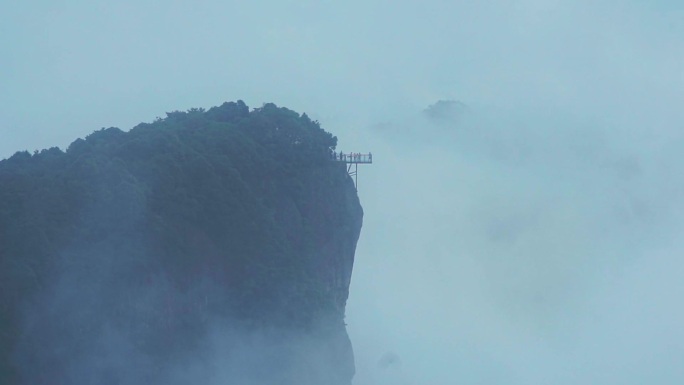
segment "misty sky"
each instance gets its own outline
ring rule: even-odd
[[[684,182],[681,127],[684,113],[684,3],[673,1],[345,1],[232,2],[228,1],[71,1],[3,2],[0,11],[0,159],[18,151],[61,146],[104,126],[126,129],[172,110],[212,106],[241,98],[253,108],[269,101],[310,115],[340,138],[340,148],[346,151],[373,151],[376,164],[361,170],[359,193],[366,213],[346,318],[357,355],[357,385],[382,383],[419,384],[684,384],[683,262]],[[434,127],[418,114],[439,99],[458,99],[470,107],[471,117],[453,127]],[[388,352],[401,359],[388,367],[376,365]]]
[[[617,126],[634,122],[671,127],[671,117],[681,117],[677,107],[682,104],[684,9],[677,1],[437,1],[415,2],[366,1],[314,1],[242,2],[192,1],[44,1],[4,2],[0,11],[0,138],[0,157],[7,157],[17,150],[67,144],[99,127],[118,126],[125,129],[171,110],[213,106],[225,100],[243,99],[253,107],[271,101],[315,116],[342,138],[347,127],[358,127],[402,113],[421,109],[439,99],[457,99],[472,105],[502,106],[532,110],[562,110]]]

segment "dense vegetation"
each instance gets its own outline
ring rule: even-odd
[[[251,111],[241,100],[212,108],[167,113],[166,118],[139,125],[127,132],[114,128],[103,129],[72,143],[65,152],[54,148],[30,154],[23,151],[0,163],[0,383],[103,383],[97,372],[87,379],[75,372],[73,361],[97,351],[105,330],[115,330],[134,345],[131,349],[153,368],[136,378],[121,378],[111,383],[136,383],[144,378],[152,382],[171,358],[200,350],[209,325],[221,319],[244,328],[311,330],[342,325],[353,254],[361,223],[361,208],[344,166],[329,160],[338,140],[305,115],[269,104]],[[118,369],[104,364],[107,379]]]

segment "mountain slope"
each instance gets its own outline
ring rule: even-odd
[[[212,108],[168,113],[166,118],[124,132],[115,128],[103,129],[71,144],[65,153],[53,148],[35,154],[19,153],[0,163],[0,355],[0,382],[22,384],[84,384],[201,383],[224,382],[296,384],[349,384],[353,375],[353,358],[343,319],[356,243],[361,229],[362,210],[345,166],[329,161],[337,140],[306,116],[269,104],[251,111],[241,101]]]

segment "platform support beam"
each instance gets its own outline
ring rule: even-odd
[[[349,175],[354,178],[355,188],[357,192],[358,190],[358,163],[349,163],[348,166],[348,170],[347,170]],[[354,168],[352,171],[352,166],[354,166]]]

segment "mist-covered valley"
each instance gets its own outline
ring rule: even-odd
[[[356,384],[394,383],[411,384],[480,383],[484,384],[673,383],[683,375],[680,362],[684,337],[678,327],[684,315],[677,305],[683,294],[681,250],[682,208],[678,133],[663,141],[645,129],[626,132],[568,116],[554,117],[470,108],[462,112],[459,103],[449,103],[459,111],[446,121],[429,116],[430,108],[403,121],[387,122],[370,128],[362,140],[372,144],[377,161],[360,172],[360,192],[367,216],[359,245],[347,316],[357,361]]]
[[[678,306],[684,296],[681,232],[684,227],[682,132],[684,93],[684,5],[675,1],[553,0],[388,2],[371,0],[334,3],[316,0],[245,2],[206,0],[191,2],[68,2],[24,2],[0,7],[0,159],[57,146],[63,149],[101,127],[118,127],[125,132],[142,122],[156,122],[167,112],[242,100],[253,109],[272,102],[307,116],[338,139],[335,151],[373,153],[373,165],[359,165],[358,196],[365,215],[355,255],[344,321],[354,350],[354,385],[399,384],[681,384],[684,380],[683,313]],[[188,354],[161,377],[167,382],[223,384],[235,379],[262,381],[263,346],[315,358],[329,364],[310,338],[283,333],[278,344],[226,324],[205,322],[198,355]],[[118,378],[119,383],[135,383],[151,367],[129,339],[108,328],[86,344],[105,359],[92,355],[72,372],[81,383],[93,383],[135,361],[138,369]],[[90,319],[88,310],[102,307],[97,290],[74,293],[70,281],[79,279],[96,289],[105,281],[75,274],[48,288],[46,298],[79,310],[47,306],[33,314],[38,328],[53,319]],[[164,277],[157,277],[151,291],[129,287],[112,298],[133,298],[145,317],[162,308],[168,295],[200,307],[213,303],[205,294],[216,290],[204,282],[186,296],[176,293]],[[124,218],[126,202],[136,202],[149,191],[125,185],[124,193],[98,206],[112,218]],[[123,263],[86,265],[105,276],[129,268]],[[8,214],[6,235],[30,233]],[[282,215],[280,231],[291,235],[299,223]],[[27,219],[52,202],[34,197]],[[241,221],[231,225],[233,240],[248,232]],[[89,335],[73,324],[59,338]],[[0,193],[15,197],[27,195],[0,184]],[[44,341],[38,333],[25,346],[30,350]],[[44,244],[40,233],[22,252]],[[109,169],[130,171],[119,163],[103,162]],[[235,159],[269,160],[274,152],[264,151],[265,156]],[[93,172],[106,186],[117,181]],[[114,242],[117,248],[134,247],[136,242]],[[341,171],[338,186],[352,187]],[[345,358],[344,374],[350,376],[349,350]],[[48,373],[27,364],[27,374]],[[184,175],[207,178],[190,167]],[[93,215],[85,223],[98,223],[102,216]],[[4,206],[18,211],[17,205],[5,199]],[[287,184],[290,179],[280,171],[274,173]],[[252,177],[253,186],[262,186],[260,177]],[[55,216],[57,223],[68,223],[67,217]],[[57,349],[46,357],[64,357]],[[180,161],[181,155],[158,167]],[[209,217],[223,211],[207,209]],[[189,151],[201,160],[202,151]],[[185,238],[168,236],[179,244]],[[252,242],[255,250],[265,242]]]

